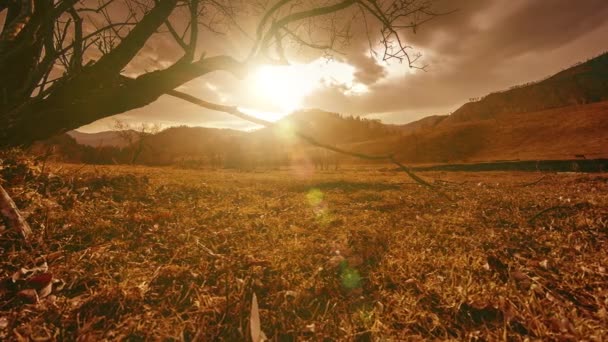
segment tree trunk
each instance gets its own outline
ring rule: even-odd
[[[47,13],[51,2],[44,0],[36,0],[36,11],[32,14],[31,0],[22,0],[22,6],[11,7],[7,15],[9,19],[14,18],[0,33],[0,123],[0,147],[23,145],[28,145],[37,140],[48,138],[102,118],[147,105],[157,99],[172,82],[154,84],[152,81],[171,77],[182,65],[163,70],[162,77],[157,73],[146,74],[127,85],[120,73],[144,45],[148,39],[165,21],[176,6],[177,0],[164,0],[157,3],[113,50],[85,69],[72,74],[67,74],[53,86],[51,93],[45,98],[37,97],[33,91],[45,73],[52,69],[52,64],[46,65],[47,54],[53,62],[54,48],[45,33],[52,33],[56,17]],[[63,1],[58,7],[73,5],[76,1]],[[68,8],[59,9],[53,8],[53,14],[60,14]],[[40,61],[43,44],[45,48],[45,57]]]

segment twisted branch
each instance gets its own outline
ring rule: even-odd
[[[331,145],[319,141],[313,137],[295,130],[294,135],[314,146],[329,150],[341,154],[367,160],[388,161],[398,166],[398,170],[405,172],[409,177],[419,184],[431,190],[449,200],[453,202],[453,199],[430,183],[416,175],[410,168],[398,161],[392,153],[387,155],[371,155],[347,150]],[[165,94],[178,98],[207,109],[223,112],[247,121],[270,128],[276,127],[275,123],[258,118],[244,113],[234,106],[230,106],[222,105],[206,101],[191,95],[175,90],[171,90]]]

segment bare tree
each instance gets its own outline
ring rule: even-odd
[[[152,124],[142,123],[139,125],[133,125],[117,119],[114,122],[113,128],[122,140],[127,144],[127,148],[131,150],[131,155],[129,159],[129,164],[134,164],[147,146],[148,148],[148,138],[156,133],[160,132],[161,128],[160,124]]]
[[[301,48],[328,53],[336,52],[350,41],[354,34],[366,34],[369,43],[370,53],[385,60],[395,59],[414,67],[419,55],[411,54],[400,33],[406,29],[415,30],[422,24],[438,15],[432,9],[430,0],[174,0],[0,0],[0,20],[4,21],[0,36],[0,147],[26,145],[107,117],[150,104],[165,94],[191,102],[203,107],[224,112],[253,122],[257,120],[229,106],[220,106],[175,90],[182,84],[214,72],[226,72],[242,79],[254,65],[261,63],[289,63],[290,50]],[[142,71],[133,66],[139,53],[156,38],[169,35],[183,51],[169,66],[151,71]],[[200,50],[209,34],[220,34],[227,29],[236,29],[250,40],[247,54],[236,51],[231,55],[208,56]],[[345,150],[321,143],[300,133],[300,137],[314,145],[340,153],[367,159],[390,160],[419,183],[433,187],[394,159],[393,155],[371,156]],[[25,236],[29,235],[27,227],[20,225],[23,220],[18,210],[0,185],[6,200],[1,201],[2,216]],[[380,52],[375,50],[376,30],[379,35]],[[353,23],[363,23],[364,31],[353,29]]]
[[[238,77],[244,77],[253,65],[261,63],[288,63],[294,52],[301,53],[302,49],[329,53],[337,51],[358,34],[367,35],[371,52],[386,60],[395,59],[414,65],[418,55],[411,54],[401,35],[404,29],[414,29],[437,15],[428,0],[278,0],[270,1],[214,0],[0,0],[0,17],[4,22],[0,37],[0,146],[22,145],[79,127],[97,120],[149,104],[188,81],[216,72],[226,72]],[[170,37],[181,52],[169,66],[145,72],[134,66],[141,50],[161,37]],[[208,56],[202,51],[210,34],[224,34],[230,30],[248,38],[248,47],[231,55]]]

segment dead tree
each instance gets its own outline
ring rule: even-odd
[[[367,35],[371,53],[382,59],[404,61],[414,68],[419,55],[411,53],[401,34],[406,29],[416,30],[419,26],[437,16],[430,0],[285,0],[263,1],[229,0],[0,0],[0,19],[5,19],[0,34],[0,147],[21,146],[65,132],[101,119],[150,104],[164,94],[181,95],[174,90],[188,81],[217,72],[227,72],[238,78],[244,77],[252,67],[261,63],[288,63],[293,45],[326,54],[338,51],[356,34]],[[149,71],[139,70],[133,66],[140,51],[163,35],[170,37],[182,51],[168,66]],[[208,34],[220,34],[230,29],[237,30],[250,40],[247,54],[240,54],[207,56],[203,50]],[[339,153],[346,152],[328,145],[316,144]],[[406,166],[399,166],[414,177]]]
[[[127,144],[127,147],[130,151],[129,164],[134,164],[145,148],[149,148],[147,141],[149,137],[161,131],[161,126],[157,124],[152,124],[142,123],[139,125],[132,125],[120,120],[115,120],[113,128],[121,139]]]
[[[437,15],[428,0],[334,0],[313,0],[309,1],[279,0],[268,2],[232,0],[0,0],[0,14],[6,18],[0,36],[0,123],[0,147],[24,145],[59,134],[103,118],[144,106],[155,101],[162,95],[193,79],[216,72],[226,72],[243,78],[253,65],[264,63],[288,63],[291,47],[295,45],[326,53],[337,50],[351,39],[353,34],[368,34],[371,47],[381,44],[383,60],[396,59],[414,65],[418,56],[410,53],[400,34],[405,29],[414,29]],[[139,51],[162,36],[170,37],[182,51],[169,66],[148,72],[133,67]],[[220,34],[230,29],[241,31],[249,40],[248,54],[207,56],[202,50],[209,34]],[[362,30],[355,30],[354,21],[366,24]]]

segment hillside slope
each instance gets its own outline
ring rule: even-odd
[[[468,102],[452,114],[431,116],[402,126],[386,125],[377,120],[371,120],[314,110],[299,111],[277,122],[278,129],[265,128],[249,133],[229,130],[195,127],[170,128],[147,138],[139,162],[151,164],[165,164],[187,159],[211,160],[215,163],[235,164],[284,161],[304,153],[304,158],[315,159],[328,155],[294,138],[293,129],[315,137],[320,141],[363,153],[377,154],[396,153],[401,159],[410,163],[444,163],[526,159],[573,159],[577,154],[590,158],[608,157],[608,98],[608,54],[604,54],[556,74],[540,82],[514,87],[506,91],[493,93],[475,102]],[[79,143],[96,147],[101,145],[124,147],[116,132],[105,132],[89,135],[78,132],[69,132]]]
[[[127,146],[127,142],[124,138],[120,136],[119,132],[115,131],[106,131],[94,133],[86,133],[75,130],[67,132],[67,134],[76,140],[79,144],[87,146],[95,147],[108,146],[119,147],[123,147]]]
[[[435,127],[405,136],[390,148],[398,152],[400,157],[410,162],[432,163],[441,162],[464,162],[523,159],[573,159],[577,155],[583,155],[587,158],[608,157],[608,105],[608,101],[592,104],[571,106],[535,112],[512,114],[500,114],[491,119],[473,120],[445,125],[441,124]]]
[[[534,112],[497,114],[492,119],[472,120],[445,125],[441,123],[442,116],[433,117],[419,125],[408,134],[397,133],[393,127],[363,120],[351,119],[339,119],[331,114],[314,114],[309,117],[302,114],[293,118],[285,118],[279,126],[288,127],[287,131],[266,129],[248,133],[238,131],[193,127],[182,127],[170,128],[146,139],[146,148],[138,161],[148,164],[165,164],[186,158],[218,158],[224,160],[228,156],[239,159],[246,158],[258,160],[284,158],[289,154],[319,154],[314,149],[290,135],[289,128],[303,131],[321,140],[355,151],[372,154],[396,153],[402,160],[411,163],[442,163],[504,160],[569,159],[581,154],[588,158],[608,157],[608,101],[598,103],[570,106]]]
[[[492,93],[475,102],[470,102],[465,104],[440,123],[440,125],[448,125],[461,122],[489,119],[501,114],[533,112],[574,105],[592,103],[608,100],[608,52],[597,57],[558,73],[540,82],[514,87],[506,91]]]

